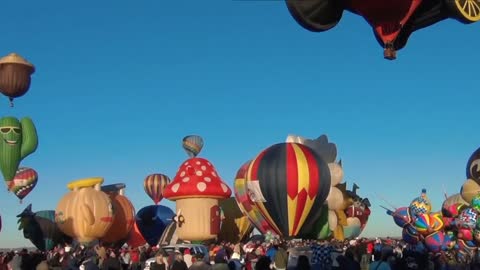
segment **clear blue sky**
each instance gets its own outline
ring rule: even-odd
[[[40,176],[38,185],[21,205],[13,194],[0,190],[0,212],[4,223],[0,238],[0,247],[31,245],[17,229],[15,216],[31,202],[34,210],[55,209],[57,203],[67,190],[68,181],[91,176],[104,176],[107,183],[123,182],[127,184],[127,192],[137,209],[152,203],[143,190],[143,179],[148,174],[158,172],[173,176],[186,155],[181,147],[181,137],[192,133],[202,135],[206,141],[202,156],[210,160],[227,183],[231,184],[238,167],[269,145],[284,141],[288,133],[312,137],[325,133],[337,144],[349,186],[355,181],[360,187],[361,195],[369,197],[373,205],[371,218],[364,235],[400,235],[400,230],[379,206],[382,202],[376,195],[383,196],[397,206],[406,205],[426,187],[435,209],[439,209],[443,196],[442,183],[450,194],[458,192],[464,180],[467,157],[480,145],[478,118],[479,98],[478,51],[480,23],[466,26],[450,19],[413,34],[406,48],[399,52],[399,59],[393,62],[383,60],[383,49],[377,44],[370,27],[362,18],[346,13],[338,26],[326,33],[312,33],[303,29],[292,19],[283,1],[238,1],[220,0],[198,1],[69,1],[52,0],[48,1],[2,1],[0,55],[17,52],[37,66],[30,91],[9,109],[6,97],[0,100],[1,115],[31,116],[38,128],[39,149],[21,164],[36,169]],[[174,207],[174,203],[163,200],[163,204]]]

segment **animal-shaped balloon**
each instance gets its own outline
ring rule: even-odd
[[[0,145],[0,168],[8,187],[8,182],[13,180],[15,176],[20,163],[24,158],[35,151],[38,145],[38,139],[36,129],[31,119],[29,118],[24,118],[19,121],[17,118],[11,117],[4,117],[0,119],[0,132],[1,136]]]
[[[466,171],[467,179],[471,179],[480,184],[480,148],[478,148],[471,156],[468,161]]]
[[[183,142],[182,145],[184,149],[190,157],[195,157],[199,154],[203,147],[204,143],[203,138],[197,135],[190,135],[183,138]]]
[[[38,176],[37,172],[33,169],[25,167],[19,168],[15,177],[9,184],[9,190],[15,194],[20,200],[20,202],[33,190],[36,185],[38,180]]]
[[[168,176],[161,174],[151,174],[146,177],[144,181],[144,189],[146,194],[153,200],[155,204],[158,204],[163,198],[163,191],[166,185],[170,184],[170,179]]]
[[[19,230],[23,230],[24,237],[30,240],[40,251],[47,251],[53,249],[56,245],[61,244],[69,243],[73,240],[60,231],[60,230],[55,222],[55,210],[47,210],[35,212],[32,211],[32,206],[31,204],[26,207],[24,211],[18,215]]]

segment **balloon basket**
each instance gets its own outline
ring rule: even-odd
[[[14,107],[13,98],[9,98],[9,103],[11,108],[13,108]]]
[[[19,201],[19,204],[23,204],[23,200],[21,198]]]

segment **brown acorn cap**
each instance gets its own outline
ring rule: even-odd
[[[0,59],[0,65],[3,64],[20,64],[28,66],[32,69],[32,74],[35,70],[35,69],[34,65],[29,62],[21,56],[15,53],[11,53],[1,58]]]

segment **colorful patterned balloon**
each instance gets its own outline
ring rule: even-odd
[[[427,235],[433,232],[433,230],[432,226],[434,222],[433,218],[428,214],[419,214],[415,220],[414,223],[414,225],[416,229],[419,233],[423,235]]]
[[[395,223],[400,227],[402,228],[406,225],[411,223],[412,222],[412,218],[410,213],[410,209],[407,207],[402,207],[398,208],[391,214],[393,218]]]
[[[184,149],[190,157],[195,157],[199,154],[203,147],[204,143],[203,138],[197,135],[190,135],[185,137],[184,137],[182,141],[182,145]]]
[[[476,211],[471,208],[467,208],[462,211],[457,219],[457,226],[460,228],[474,229],[476,226],[477,221],[477,217],[478,215]]]
[[[429,251],[434,252],[439,252],[442,250],[445,245],[445,241],[446,241],[444,232],[442,231],[437,231],[425,237],[424,241],[425,245]]]
[[[170,184],[170,179],[168,176],[161,174],[151,174],[146,177],[144,181],[144,189],[147,195],[153,200],[155,204],[158,204],[163,198],[163,191],[165,187],[169,182]]]
[[[416,216],[420,214],[429,214],[431,210],[431,205],[430,201],[426,195],[426,189],[422,189],[422,195],[418,197],[413,200],[410,204],[410,209],[412,216]]]
[[[15,194],[21,201],[33,190],[36,185],[38,180],[38,176],[37,172],[33,169],[25,167],[22,167],[18,169],[16,174],[13,180],[9,184],[9,190]]]
[[[480,213],[480,194],[475,195],[472,199],[471,204],[470,206],[475,210]]]

